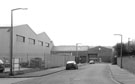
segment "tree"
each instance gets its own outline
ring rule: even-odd
[[[121,43],[117,43],[114,47],[116,55],[119,57],[121,52]],[[127,44],[122,43],[122,55],[124,56],[128,55],[128,51],[126,45]]]
[[[135,44],[130,44],[129,47],[129,54],[131,55],[135,55]]]

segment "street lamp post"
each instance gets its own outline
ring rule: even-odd
[[[129,49],[130,43],[130,38],[128,38],[128,56],[130,53],[130,47]]]
[[[82,43],[76,43],[76,56],[79,60],[77,61],[80,62],[80,57],[78,55],[78,45]]]
[[[17,9],[12,9],[11,12],[11,23],[10,36],[10,74],[12,77],[13,73],[13,67],[12,69],[13,65],[12,67],[13,62],[12,58],[13,60],[13,12],[17,10],[27,10],[27,8],[15,8]]]
[[[86,62],[87,64],[89,60],[89,46],[86,47],[88,48],[87,51]]]
[[[121,63],[120,67],[123,68],[122,63],[122,43],[123,35],[121,34],[113,34],[116,35],[121,36],[121,48],[120,55]]]

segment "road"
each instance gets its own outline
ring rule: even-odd
[[[83,66],[82,66],[77,70],[65,70],[57,73],[42,77],[34,78],[35,79],[30,79],[16,83],[13,84],[118,84],[112,80],[110,73],[108,64],[88,64]]]

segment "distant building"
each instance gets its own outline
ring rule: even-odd
[[[89,46],[79,46],[77,50],[76,51],[76,46],[72,46],[68,45],[70,46],[54,46],[52,49],[52,53],[70,53],[74,56],[76,57],[76,62],[78,62],[85,63],[91,61],[89,60],[94,60],[98,62],[102,62],[100,61],[105,62],[111,62],[111,58],[113,54],[113,49],[111,47],[107,47],[97,46],[95,47],[91,46],[93,47]],[[78,57],[77,55],[78,52]]]
[[[105,62],[111,62],[111,59],[113,55],[113,49],[114,48],[110,47],[96,46],[98,47],[89,48],[88,53],[88,60],[94,60],[100,62],[98,61],[102,62],[100,61]]]
[[[88,60],[86,58],[88,55],[88,48],[90,47],[86,46],[78,46],[78,47],[70,45],[66,45],[68,46],[54,46],[52,49],[52,53],[56,54],[57,53],[68,53],[73,55],[71,56],[75,56],[75,60],[78,64],[78,62],[84,63]],[[78,48],[77,50],[75,49]],[[77,56],[77,54],[78,54],[78,55]]]

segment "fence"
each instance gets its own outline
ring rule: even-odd
[[[28,53],[30,54],[25,54],[21,53],[23,54],[19,53],[21,54],[17,53],[19,54],[14,54],[13,58],[15,59],[19,59],[19,66],[17,65],[19,68],[19,70],[22,70],[22,68],[33,69],[37,69],[37,68],[41,69],[45,69],[55,67],[65,66],[66,62],[70,60],[75,60],[75,56],[72,56],[72,55],[68,53],[56,54],[37,54],[37,53],[35,54],[31,53],[33,54]],[[10,67],[9,56],[5,57],[1,57],[4,61],[5,62],[5,66],[8,67]]]

